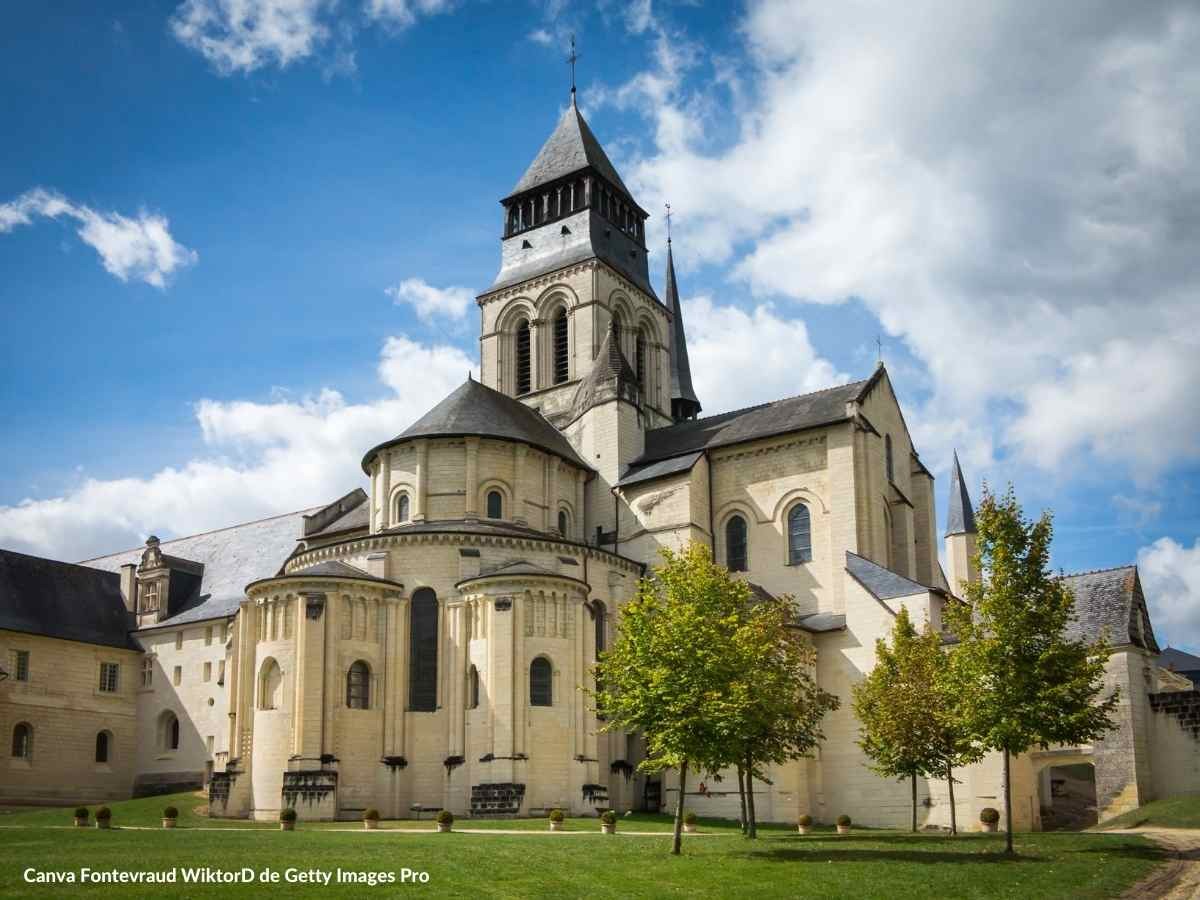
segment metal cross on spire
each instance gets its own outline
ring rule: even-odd
[[[576,96],[576,78],[575,65],[580,55],[576,51],[575,35],[572,34],[570,40],[570,53],[567,58],[567,62],[571,65],[571,100],[574,105]]]
[[[665,205],[666,213],[665,213],[667,232],[667,241],[669,245],[671,242],[671,219],[672,215],[671,210],[671,206],[668,201]]]

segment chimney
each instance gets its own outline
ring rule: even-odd
[[[120,566],[120,589],[127,612],[136,613],[136,574],[137,564],[130,563]]]

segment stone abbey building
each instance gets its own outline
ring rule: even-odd
[[[796,624],[818,650],[817,680],[844,701],[825,723],[826,740],[814,757],[782,767],[755,789],[761,817],[790,822],[806,812],[825,822],[844,812],[866,826],[907,822],[910,787],[876,777],[865,766],[848,697],[901,606],[940,629],[942,605],[971,578],[974,526],[968,493],[956,460],[941,565],[933,477],[918,455],[884,366],[858,382],[705,418],[693,386],[670,245],[661,297],[649,278],[643,211],[572,102],[504,205],[501,262],[495,281],[479,297],[481,370],[395,438],[365,451],[361,466],[369,483],[324,506],[71,564],[0,551],[0,733],[0,801],[73,803],[208,784],[212,816],[272,818],[291,805],[305,818],[357,817],[369,806],[392,818],[443,807],[461,815],[527,815],[558,807],[579,814],[669,805],[677,788],[669,775],[647,778],[633,770],[643,754],[638,735],[604,732],[580,689],[657,549],[699,540],[761,591],[795,597]],[[1122,697],[1118,730],[1092,746],[1056,748],[1021,758],[1014,767],[1014,818],[1021,828],[1039,827],[1068,789],[1092,790],[1101,817],[1165,794],[1200,790],[1197,691],[1156,663],[1158,650],[1135,568],[1071,575],[1081,635],[1107,634],[1117,648],[1108,670]],[[999,806],[1001,767],[993,757],[961,773],[958,819],[974,823],[982,806]],[[708,777],[686,803],[701,815],[736,815],[734,780]],[[925,824],[949,822],[945,784],[920,785]]]

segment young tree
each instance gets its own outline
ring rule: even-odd
[[[1111,714],[1118,700],[1116,692],[1101,701],[1105,664],[1111,649],[1105,640],[1092,644],[1069,638],[1067,628],[1074,615],[1074,598],[1064,582],[1049,572],[1048,561],[1053,529],[1049,512],[1035,522],[1026,520],[1011,488],[997,499],[986,488],[976,516],[980,581],[966,586],[966,604],[948,604],[945,613],[952,630],[959,639],[954,666],[965,719],[981,746],[1003,752],[1007,853],[1013,853],[1010,757],[1036,745],[1044,749],[1054,744],[1076,744],[1094,740],[1113,727]]]

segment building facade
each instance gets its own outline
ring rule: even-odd
[[[974,524],[966,483],[955,460],[941,567],[933,477],[921,461],[885,367],[851,384],[705,418],[693,386],[671,245],[662,299],[650,281],[642,210],[572,101],[529,169],[504,201],[500,271],[479,298],[481,381],[470,379],[399,435],[367,451],[361,465],[367,483],[324,507],[138,548],[74,566],[5,553],[6,572],[27,572],[0,584],[0,636],[10,677],[0,682],[0,725],[14,740],[0,786],[0,799],[67,802],[207,784],[212,816],[271,818],[290,805],[304,818],[354,818],[372,806],[389,818],[443,808],[474,817],[661,807],[675,799],[674,778],[636,773],[643,749],[638,735],[605,730],[587,701],[591,665],[613,640],[622,608],[661,549],[698,541],[759,591],[793,598],[797,625],[818,649],[817,681],[843,701],[824,723],[825,741],[813,757],[781,767],[754,789],[760,817],[789,822],[806,813],[826,822],[843,813],[868,826],[902,825],[909,814],[909,785],[882,780],[866,767],[849,698],[900,608],[939,630],[943,604],[973,578]],[[1119,727],[1093,746],[1052,749],[1020,758],[1013,769],[1014,819],[1024,829],[1067,819],[1055,800],[1090,783],[1092,812],[1105,818],[1167,793],[1200,790],[1191,684],[1162,668],[1135,568],[1071,576],[1081,637],[1107,635],[1117,648],[1108,670],[1122,697]],[[1002,796],[1000,760],[991,757],[959,774],[958,820],[972,823]],[[709,777],[686,800],[701,815],[736,816],[734,780]],[[924,824],[949,824],[947,786],[935,781],[920,786]]]

